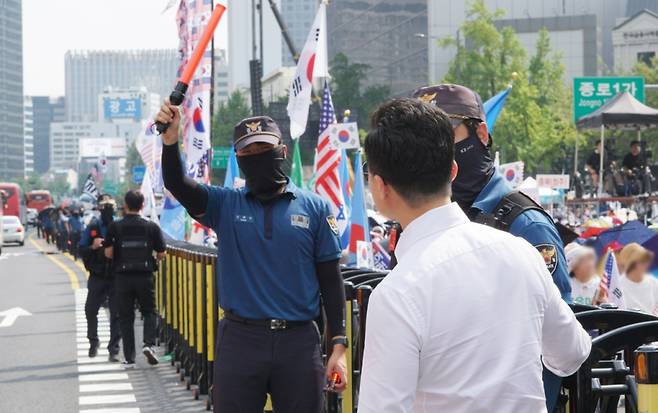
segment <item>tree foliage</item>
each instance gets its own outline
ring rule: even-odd
[[[226,102],[222,102],[214,115],[212,133],[212,144],[215,146],[230,146],[232,143],[233,129],[235,125],[243,119],[249,117],[251,113],[244,96],[238,89],[231,94]]]
[[[485,101],[506,88],[512,81],[513,87],[496,126],[494,137],[495,150],[501,151],[501,162],[524,161],[526,171],[530,174],[538,172],[560,172],[568,168],[567,160],[575,140],[575,128],[571,121],[570,108],[570,94],[564,83],[564,67],[561,63],[559,55],[552,51],[547,30],[541,30],[536,46],[536,52],[529,59],[515,32],[509,27],[498,29],[494,23],[495,19],[503,17],[504,11],[489,11],[482,0],[474,0],[469,4],[468,17],[459,30],[461,40],[455,37],[439,40],[439,47],[457,47],[457,52],[443,81],[464,85],[478,92]]]
[[[369,117],[373,110],[389,97],[391,93],[390,87],[383,85],[371,85],[364,88],[363,84],[367,77],[370,70],[370,65],[359,63],[351,63],[346,55],[339,53],[333,59],[330,64],[331,84],[331,90],[332,98],[338,119],[341,120],[341,115],[345,109],[349,109],[356,117],[357,121],[361,127],[366,127],[369,123]]]

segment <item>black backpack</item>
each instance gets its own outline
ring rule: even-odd
[[[116,233],[114,269],[116,273],[153,272],[157,270],[156,262],[153,256],[153,247],[151,238],[149,234],[149,228],[146,221],[139,218],[139,225],[127,224],[125,220],[120,221],[115,224]]]

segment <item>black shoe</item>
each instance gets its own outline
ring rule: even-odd
[[[108,361],[110,362],[114,362],[115,363],[120,361],[118,354],[112,353],[110,353],[108,357]]]
[[[156,356],[155,352],[152,348],[148,346],[144,346],[143,349],[143,353],[146,357],[150,365],[157,365],[159,362]]]
[[[135,369],[135,362],[133,361],[125,361],[123,362],[122,363],[122,368],[125,369]]]
[[[100,344],[98,341],[94,341],[90,342],[90,348],[88,354],[89,357],[92,358],[96,356],[97,355]]]

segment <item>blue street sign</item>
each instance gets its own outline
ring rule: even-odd
[[[144,175],[146,171],[146,166],[142,165],[140,166],[134,166],[132,169],[132,182],[137,185],[141,185],[142,182],[144,178]]]

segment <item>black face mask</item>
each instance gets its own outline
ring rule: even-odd
[[[257,155],[238,156],[237,159],[238,164],[246,179],[246,185],[253,194],[258,198],[262,200],[268,200],[273,198],[279,194],[281,187],[287,183],[287,179],[283,169],[283,165],[285,160],[283,144]]]
[[[459,204],[464,211],[468,211],[480,192],[488,182],[494,167],[489,147],[483,145],[478,136],[472,132],[467,139],[460,142],[455,145],[455,160],[458,165],[458,173],[455,179],[452,183],[452,199]]]
[[[105,225],[109,225],[113,220],[114,212],[114,208],[110,206],[106,206],[101,209],[101,219]]]

